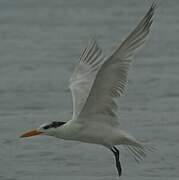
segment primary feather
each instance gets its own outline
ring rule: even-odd
[[[96,74],[104,60],[104,58],[102,52],[102,51],[97,44],[97,42],[93,40],[92,39],[89,43],[88,47],[84,49],[81,55],[80,60],[74,71],[70,80],[70,87],[72,95],[73,103],[73,115],[72,119],[77,119],[77,118],[81,111],[85,103],[91,88],[94,80],[96,76]]]
[[[91,114],[105,114],[109,116],[115,116],[115,112],[117,109],[117,105],[114,98],[120,97],[123,92],[126,84],[129,65],[131,64],[132,58],[135,54],[138,48],[139,48],[143,45],[150,30],[151,25],[153,21],[153,16],[156,4],[154,3],[149,10],[145,16],[138,25],[127,38],[114,52],[103,64],[97,73],[89,94],[84,106],[79,116],[84,117],[88,116]]]

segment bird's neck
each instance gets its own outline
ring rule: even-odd
[[[73,137],[77,135],[80,130],[81,126],[81,125],[77,123],[73,123],[73,122],[74,121],[70,120],[58,128],[53,132],[53,136],[55,136],[55,137],[67,140],[73,140]]]

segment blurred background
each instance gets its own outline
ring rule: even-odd
[[[152,0],[75,0],[71,1],[63,0],[0,0],[0,180],[55,180],[59,179],[68,180],[100,180],[119,179],[115,168],[114,160],[110,152],[104,148],[96,145],[85,144],[78,142],[66,142],[50,137],[39,137],[27,139],[19,139],[19,135],[24,131],[35,128],[44,123],[56,120],[66,121],[70,119],[72,110],[70,92],[68,88],[68,82],[75,64],[77,63],[82,49],[86,47],[90,38],[96,38],[99,44],[104,50],[104,54],[108,55],[134,28],[150,7]],[[151,33],[145,46],[136,56],[129,74],[129,81],[126,92],[120,100],[120,118],[121,126],[137,137],[155,146],[158,150],[146,158],[141,164],[137,164],[123,151],[121,155],[123,170],[123,175],[120,179],[127,180],[178,180],[179,174],[179,140],[178,136],[179,128],[179,50],[179,0],[160,0]]]

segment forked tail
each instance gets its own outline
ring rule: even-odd
[[[155,148],[145,143],[139,141],[129,134],[124,131],[122,132],[124,137],[123,145],[126,150],[132,157],[135,161],[139,163],[142,160],[146,157],[147,153],[153,152],[155,149]]]
[[[124,145],[124,147],[135,161],[138,163],[143,160],[144,160],[145,156],[146,158],[147,153],[153,152],[155,149],[155,148],[149,145],[142,143],[137,143],[134,145]]]

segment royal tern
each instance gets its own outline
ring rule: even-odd
[[[70,80],[70,89],[72,94],[73,106],[73,112],[72,119],[66,122],[57,121],[50,123],[41,125],[40,127],[25,133],[20,137],[28,137],[38,135],[48,135],[67,140],[73,140],[102,145],[110,150],[114,154],[118,173],[120,177],[122,172],[121,168],[121,164],[119,159],[120,151],[114,146],[119,145],[124,145],[137,161],[146,155],[147,146],[125,131],[121,129],[119,122],[119,118],[116,112],[118,108],[116,100],[123,93],[127,79],[128,68],[136,52],[144,43],[150,31],[153,20],[154,12],[156,8],[156,3],[153,3],[147,13],[128,37],[115,50],[109,57],[105,58],[100,47],[98,45],[94,40],[90,42],[87,48],[85,48],[81,55],[80,60],[74,71]]]

